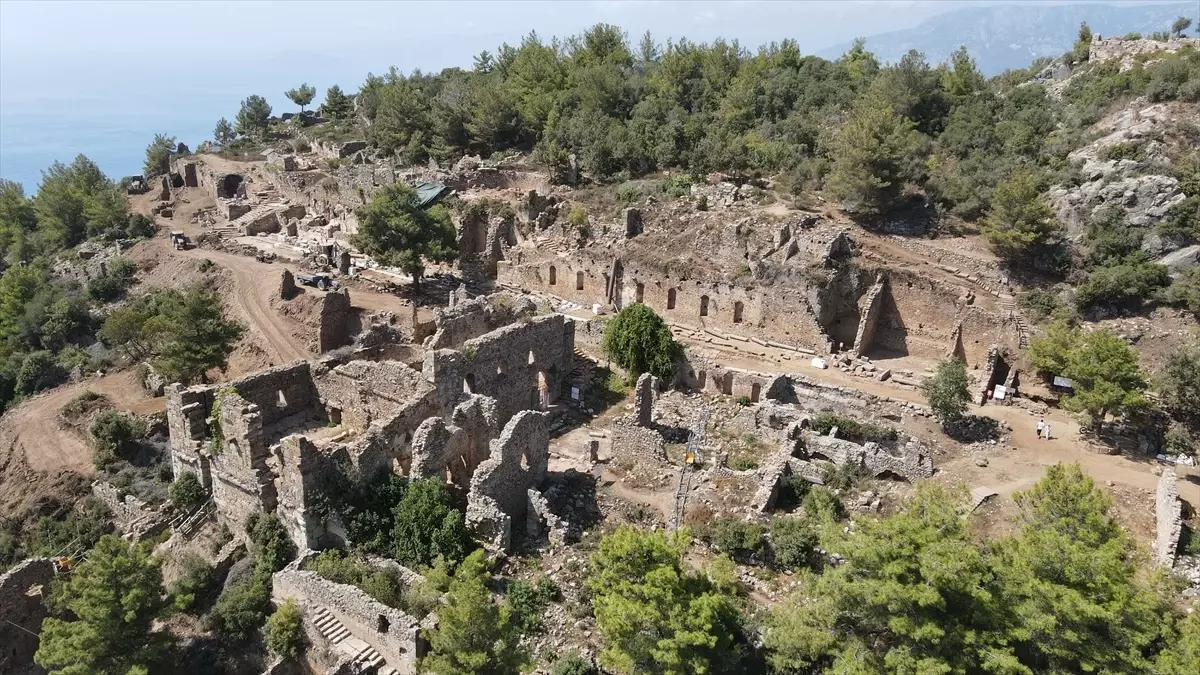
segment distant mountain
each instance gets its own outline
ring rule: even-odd
[[[997,5],[965,8],[933,17],[914,28],[866,37],[866,47],[884,62],[897,62],[910,48],[923,52],[931,63],[941,62],[961,45],[966,45],[983,73],[990,76],[1012,68],[1024,68],[1037,58],[1058,56],[1069,50],[1077,38],[1079,25],[1085,20],[1094,32],[1106,37],[1138,32],[1145,34],[1168,29],[1178,16],[1190,16],[1200,25],[1200,4],[1194,1],[1164,4],[1114,5],[1092,4],[1026,5]],[[817,52],[819,56],[835,60],[851,46],[849,42]]]

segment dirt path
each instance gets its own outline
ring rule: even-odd
[[[132,372],[123,372],[66,385],[29,399],[6,413],[0,421],[0,453],[18,452],[23,454],[30,468],[36,471],[51,472],[66,469],[85,474],[92,473],[92,449],[81,433],[60,423],[59,414],[61,408],[85,390],[106,395],[117,409],[137,413],[150,413],[164,410],[164,399],[149,397],[137,382]]]

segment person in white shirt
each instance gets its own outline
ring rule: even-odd
[[[1043,431],[1045,427],[1045,422],[1041,418],[1038,423],[1036,428],[1038,437],[1041,438]]]

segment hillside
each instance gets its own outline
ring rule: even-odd
[[[1026,68],[1034,59],[1059,56],[1070,49],[1079,25],[1086,21],[1095,32],[1106,37],[1136,32],[1146,35],[1168,29],[1178,16],[1188,16],[1200,21],[1200,9],[1194,1],[1160,4],[1115,5],[1091,4],[1000,5],[965,8],[936,16],[911,29],[866,36],[866,47],[885,62],[895,63],[911,49],[924,53],[929,60],[936,62],[946,59],[959,46],[965,45],[978,62],[979,69],[986,75],[995,75],[1009,69]],[[834,60],[850,48],[851,43],[844,43],[819,51],[818,56]]]

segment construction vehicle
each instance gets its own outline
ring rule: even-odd
[[[302,285],[314,286],[322,291],[337,287],[337,281],[333,279],[331,275],[324,273],[306,274],[300,273],[295,275],[295,280]]]
[[[262,262],[266,263],[273,262],[277,257],[275,252],[260,251],[255,254],[255,258],[258,262]]]
[[[192,243],[189,237],[181,231],[172,231],[170,234],[170,238],[172,245],[175,250],[185,250],[191,247]]]

